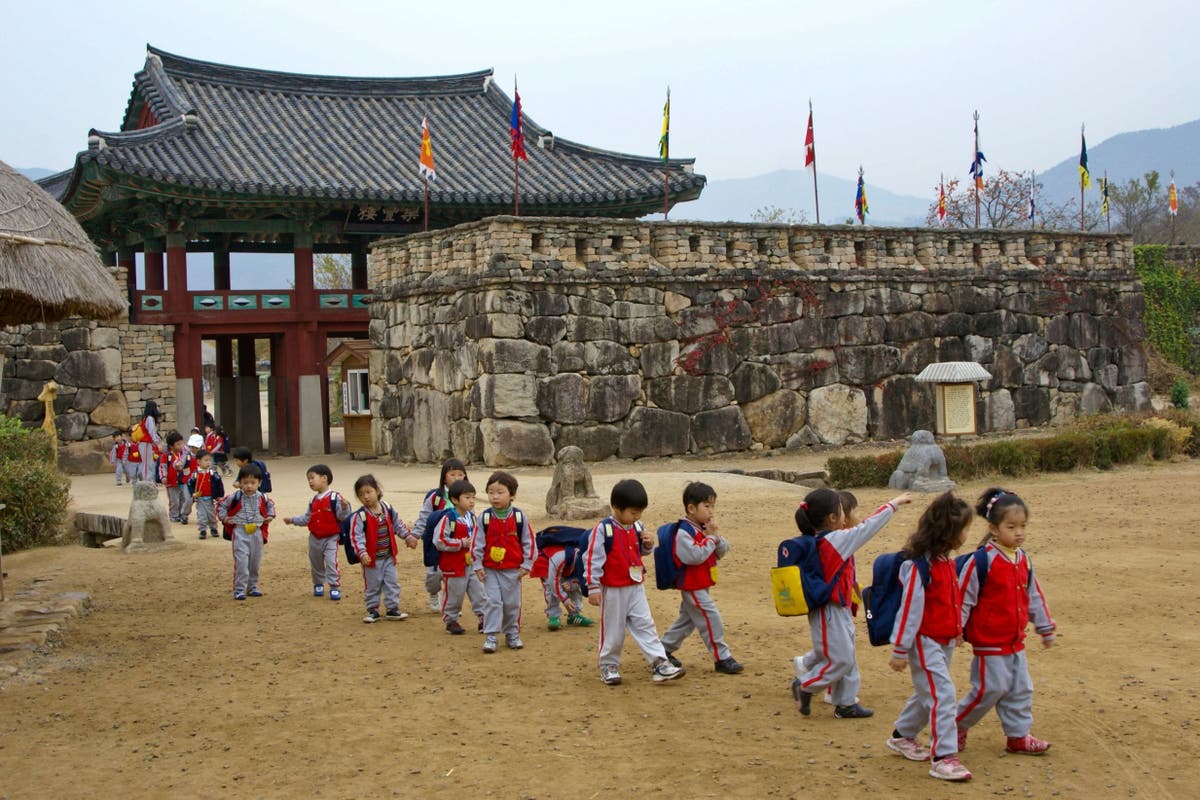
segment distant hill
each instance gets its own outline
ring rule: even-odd
[[[17,167],[16,171],[31,180],[35,181],[53,174],[57,171],[43,168],[23,168]]]
[[[698,200],[678,205],[673,211],[672,218],[682,220],[750,222],[754,212],[767,206],[804,212],[808,223],[815,223],[811,173],[804,170],[779,170],[762,175],[740,179],[710,180]],[[870,211],[867,218],[868,224],[887,225],[922,225],[932,199],[897,194],[871,184],[868,177],[867,194]],[[822,222],[826,224],[842,223],[853,216],[857,181],[819,174]]]
[[[1177,186],[1182,187],[1200,181],[1200,119],[1174,127],[1122,133],[1098,143],[1088,142],[1088,164],[1093,183],[1086,196],[1088,202],[1099,200],[1098,180],[1107,168],[1109,180],[1114,184],[1124,183],[1132,179],[1139,179],[1146,173],[1156,169],[1160,174],[1164,188],[1169,181],[1169,171],[1175,169]],[[1079,153],[1077,152],[1037,176],[1043,197],[1059,203],[1079,197]]]

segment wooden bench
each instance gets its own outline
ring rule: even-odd
[[[97,549],[103,547],[105,542],[112,539],[120,539],[122,535],[122,530],[126,521],[124,518],[101,514],[81,512],[76,514],[75,524],[79,534],[80,545]]]

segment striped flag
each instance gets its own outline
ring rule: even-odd
[[[422,127],[422,135],[419,162],[419,170],[424,179],[431,180],[436,180],[436,173],[430,135],[427,118],[423,118]]]
[[[528,160],[525,146],[522,123],[522,117],[521,100],[514,80],[514,100],[510,120],[511,149],[514,160]]]
[[[986,159],[980,148],[979,150],[978,112],[976,112],[975,117],[974,133],[975,137],[975,155],[970,167],[970,173],[974,180],[975,185],[978,190],[982,190],[984,186],[983,177],[983,164]]]
[[[1032,223],[1034,219],[1036,210],[1035,199],[1035,190],[1036,182],[1035,178],[1031,175],[1027,206],[1027,219]]]
[[[865,187],[862,168],[860,166],[855,202],[855,212],[857,217],[861,223],[865,224],[865,215],[869,213],[869,207]]]
[[[812,168],[815,172],[815,147],[812,106],[810,100],[810,111],[807,124],[807,129],[805,141],[805,149],[806,151],[804,164],[805,168]]]
[[[1177,190],[1173,176],[1168,189],[1168,206],[1170,215],[1175,216],[1178,212]]]
[[[1090,187],[1091,184],[1090,173],[1088,169],[1088,160],[1086,144],[1086,140],[1083,132],[1081,129],[1081,151],[1079,161],[1079,168],[1081,191]]]
[[[663,111],[663,116],[661,133],[659,143],[659,155],[665,162],[669,160],[669,135],[670,113],[670,90],[668,86],[666,100]]]
[[[1109,211],[1109,184],[1105,175],[1101,178],[1100,187],[1102,198],[1101,215],[1107,215]]]
[[[940,178],[939,197],[937,209],[937,216],[940,223],[944,223],[947,215],[947,207],[944,183],[944,177]]]

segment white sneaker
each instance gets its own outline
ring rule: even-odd
[[[949,756],[933,762],[929,772],[930,776],[939,779],[951,781],[970,781],[973,775],[964,767],[956,756]]]
[[[485,653],[495,653],[497,649],[498,643],[497,637],[494,635],[487,635],[481,650]]]
[[[431,611],[440,612],[442,607],[441,600],[441,593],[429,594],[429,607]]]
[[[621,676],[617,668],[613,666],[602,666],[600,669],[600,675],[603,682],[607,685],[619,685],[622,680]]]
[[[918,761],[927,761],[930,757],[930,750],[914,738],[894,737],[887,740],[886,744],[888,748],[902,755],[909,760]]]
[[[523,642],[518,634],[510,634],[505,637],[506,646],[511,649],[523,649]]]
[[[681,678],[685,673],[684,668],[675,666],[665,659],[662,659],[655,664],[652,671],[652,680],[655,682],[663,682]]]

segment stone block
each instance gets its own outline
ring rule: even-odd
[[[61,341],[63,346],[69,351],[85,351],[91,349],[91,331],[84,327],[77,327],[62,330],[61,335]]]
[[[84,439],[88,422],[88,414],[81,412],[71,412],[63,414],[58,414],[54,420],[59,440],[66,442],[76,441]]]
[[[449,432],[450,410],[450,398],[442,393],[418,388],[413,394],[412,427],[412,451],[415,458],[422,462],[439,462],[450,456],[450,436]]]
[[[823,443],[838,446],[854,441],[863,441],[867,432],[867,406],[865,393],[859,389],[839,384],[814,389],[809,395],[808,412],[809,426]]]
[[[802,391],[839,382],[839,372],[837,358],[833,350],[822,350],[805,353],[786,354],[771,362],[780,378],[783,387]]]
[[[617,337],[620,342],[628,344],[640,343],[661,342],[672,340],[678,335],[678,326],[668,317],[657,317],[617,318]]]
[[[788,449],[796,449],[802,447],[813,447],[821,444],[821,439],[812,429],[810,425],[805,425],[788,439],[784,446]]]
[[[676,364],[690,374],[729,374],[741,360],[726,343],[714,337],[708,337],[686,346],[679,355]]]
[[[927,365],[937,362],[937,347],[933,340],[925,339],[910,344],[901,348],[901,361],[899,369],[901,373],[919,374]]]
[[[1110,412],[1112,408],[1112,403],[1108,394],[1104,387],[1096,383],[1086,383],[1080,395],[1079,410],[1081,414],[1087,415]]]
[[[717,332],[719,328],[715,318],[713,308],[709,305],[695,306],[682,310],[678,315],[679,336],[683,339],[693,339]]]
[[[1069,315],[1063,314],[1059,314],[1050,318],[1046,324],[1046,329],[1045,338],[1049,343],[1058,344],[1065,344],[1070,341],[1071,333],[1071,324]]]
[[[746,327],[733,329],[729,337],[730,349],[741,358],[748,358],[764,355],[793,352],[798,348],[792,324],[780,324],[763,327]]]
[[[997,389],[989,394],[984,401],[985,405],[986,431],[1009,431],[1015,429],[1016,423],[1014,404],[1010,392],[1006,389]]]
[[[568,340],[585,342],[597,340],[617,340],[620,335],[620,327],[616,319],[609,317],[581,316],[567,317],[567,328],[565,336]]]
[[[1148,366],[1145,349],[1139,344],[1126,346],[1119,351],[1118,362],[1118,384],[1133,384],[1145,380],[1148,373]]]
[[[70,406],[74,410],[89,413],[98,405],[106,392],[89,388],[83,388],[76,392]]]
[[[483,441],[478,421],[459,419],[450,423],[450,430],[451,448],[453,455],[467,463],[478,463],[483,460]]]
[[[838,344],[838,319],[819,317],[809,317],[792,323],[793,333],[796,340],[798,349],[802,350],[816,348],[831,347]]]
[[[739,398],[740,408],[754,440],[769,448],[776,448],[784,446],[789,438],[806,423],[806,402],[804,396],[794,391],[784,389],[772,392],[753,400],[743,401]]]
[[[938,328],[938,323],[935,317],[927,313],[919,311],[912,311],[890,318],[886,321],[884,339],[888,342],[894,344],[930,338],[934,336]]]
[[[586,461],[600,461],[615,456],[619,449],[621,441],[621,427],[616,425],[564,425],[559,432],[556,443],[559,448],[566,446],[576,446],[582,450]]]
[[[782,383],[777,373],[768,365],[750,361],[744,361],[735,369],[730,377],[734,388],[735,398],[739,404],[745,404],[778,390]]]
[[[600,376],[591,378],[588,385],[588,395],[586,417],[592,420],[603,423],[615,422],[624,418],[628,415],[631,407],[640,395],[642,382],[638,375],[619,375],[617,376]]]
[[[1083,354],[1070,346],[1059,346],[1057,351],[1058,359],[1058,368],[1057,377],[1063,381],[1090,381],[1092,377],[1092,372]]]
[[[967,314],[978,314],[995,310],[999,307],[1000,294],[999,290],[988,287],[979,287],[967,285],[957,285],[949,288],[948,292],[952,307]]]
[[[36,359],[30,360],[13,360],[11,373],[13,377],[30,381],[47,381],[54,377],[60,365],[55,361]]]
[[[486,374],[480,377],[472,388],[473,401],[478,393],[476,404],[482,417],[508,417],[517,418],[538,416],[538,384],[535,376],[512,373],[501,373],[496,375]]]
[[[999,311],[986,312],[975,315],[972,320],[972,331],[979,336],[993,338],[998,337],[1006,333],[1012,333],[1016,327],[1016,320],[1008,311],[998,310]]]
[[[863,292],[856,290],[847,290],[845,291],[832,291],[827,293],[817,310],[820,315],[827,318],[863,315],[865,307],[865,300]]]
[[[561,317],[571,312],[571,305],[568,297],[558,292],[540,291],[533,293],[533,313],[540,316],[553,317]]]
[[[103,389],[108,389],[121,386],[121,353],[114,348],[97,351],[76,351],[68,353],[56,372],[55,379],[60,385]]]
[[[775,324],[794,321],[799,319],[803,316],[804,302],[802,298],[792,295],[776,295],[767,298],[756,304],[757,317],[762,323]]]
[[[1016,420],[1025,423],[1030,426],[1038,426],[1048,424],[1051,418],[1049,389],[1035,386],[1023,386],[1012,391],[1012,398]]]
[[[706,453],[714,453],[747,450],[752,443],[751,431],[739,407],[728,406],[723,408],[696,414],[691,420],[691,437],[697,452]]]
[[[590,368],[586,358],[585,345],[580,342],[571,342],[559,341],[551,348],[554,372],[558,373],[571,372],[585,372]]]
[[[1056,388],[1059,383],[1058,375],[1059,361],[1059,354],[1056,350],[1048,352],[1036,361],[1027,365],[1024,371],[1022,383],[1028,385]]]
[[[650,343],[641,348],[640,361],[642,375],[648,379],[669,375],[673,372],[680,353],[678,341],[670,341],[659,343]]]
[[[567,327],[567,320],[562,317],[539,316],[529,319],[524,326],[525,337],[538,344],[549,346],[565,338]]]
[[[1070,315],[1070,327],[1069,340],[1072,346],[1078,349],[1085,349],[1098,346],[1100,337],[1100,323],[1098,318],[1086,313],[1076,313]]]
[[[545,465],[552,462],[554,454],[554,443],[545,424],[507,419],[485,419],[479,422],[479,429],[482,440],[484,464],[496,467],[526,465]]]
[[[669,291],[665,291],[664,296],[663,304],[665,312],[669,315],[673,315],[692,305],[692,299],[684,295]]]
[[[863,385],[873,384],[898,372],[901,358],[899,349],[888,345],[870,345],[858,347],[844,347],[837,351],[838,370],[841,381],[848,384]]]
[[[1151,392],[1149,385],[1143,381],[1128,385],[1118,386],[1115,393],[1115,406],[1123,410],[1130,411],[1152,411]]]
[[[922,304],[921,298],[915,294],[895,289],[884,287],[880,287],[867,290],[863,293],[864,305],[864,314],[871,315],[888,315],[903,314],[920,309]]]
[[[583,377],[574,373],[565,373],[538,381],[538,410],[544,419],[554,422],[568,424],[584,422],[587,418],[585,395],[586,384]]]
[[[991,362],[994,355],[994,342],[992,338],[970,335],[963,337],[963,342],[967,352],[967,360],[976,362],[982,364],[986,364]]]
[[[521,339],[486,339],[479,341],[479,357],[485,373],[519,373],[530,372],[540,375],[550,374],[551,370],[551,348]]]
[[[855,316],[851,317],[844,317],[838,320],[838,344],[845,346],[877,344],[884,341],[886,323],[882,317],[872,317]]]
[[[687,414],[642,406],[634,408],[627,419],[621,434],[618,452],[622,458],[653,456],[660,457],[688,453],[690,443],[691,419]]]
[[[633,358],[626,347],[614,341],[589,341],[584,343],[583,356],[587,371],[595,375],[634,374],[638,372],[639,362]]]
[[[693,376],[685,375],[660,378],[647,381],[646,390],[648,399],[661,409],[692,414],[729,405],[733,401],[734,395],[733,385],[729,379],[724,376]]]
[[[970,315],[959,312],[953,312],[941,316],[938,320],[938,335],[943,337],[950,336],[960,337],[971,333],[971,319]]]
[[[1036,334],[1026,334],[1016,339],[1013,344],[1012,351],[1021,361],[1027,364],[1038,360],[1049,350],[1049,343],[1046,339]]]
[[[61,472],[74,475],[113,473],[113,466],[107,462],[107,454],[112,445],[111,440],[95,439],[96,440],[69,441],[58,447],[58,467]]]
[[[872,392],[873,400],[870,417],[874,419],[873,438],[907,438],[913,431],[934,428],[936,419],[934,395],[930,384],[918,382],[912,376],[901,376],[888,379]]]

